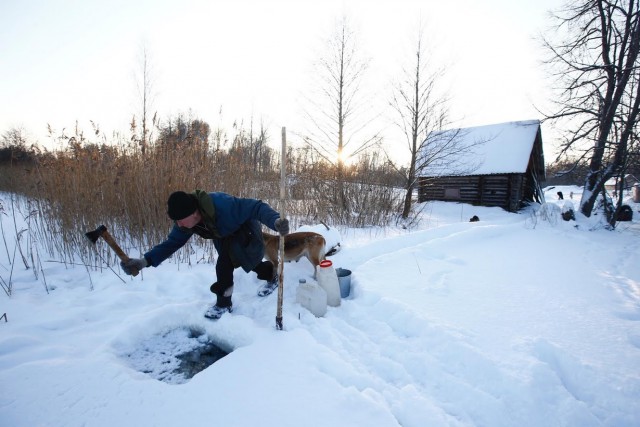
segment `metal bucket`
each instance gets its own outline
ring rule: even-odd
[[[338,277],[341,298],[345,298],[350,295],[351,281],[351,274],[352,274],[351,270],[341,268],[337,268],[336,273]]]

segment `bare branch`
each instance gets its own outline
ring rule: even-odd
[[[587,177],[580,210],[589,217],[602,188],[602,183],[612,176],[619,174],[627,167],[636,132],[637,113],[636,107],[640,94],[635,89],[640,81],[640,64],[638,59],[640,48],[640,29],[639,0],[575,0],[555,15],[557,40],[543,39],[543,44],[551,55],[546,62],[557,85],[556,92],[555,111],[545,114],[546,118],[565,130],[561,155],[577,150],[590,155],[590,172]],[[615,225],[615,218],[608,217],[610,225]],[[591,145],[585,148],[586,143]]]

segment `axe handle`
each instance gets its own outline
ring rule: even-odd
[[[104,229],[102,236],[106,243],[114,250],[116,254],[122,262],[126,262],[130,261],[130,259],[115,241],[108,231]],[[132,269],[132,276],[137,276],[140,271],[136,269]]]

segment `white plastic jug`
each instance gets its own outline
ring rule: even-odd
[[[317,274],[317,278],[318,284],[327,292],[327,305],[334,307],[340,306],[341,302],[341,298],[339,282],[335,269],[334,269],[330,260],[324,260],[320,262]]]
[[[296,292],[296,301],[317,317],[322,317],[327,311],[327,292],[316,283],[306,283],[305,279],[300,279]]]

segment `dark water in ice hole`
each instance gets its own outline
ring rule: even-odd
[[[195,375],[208,367],[220,359],[229,354],[211,342],[207,342],[202,347],[198,347],[188,352],[176,355],[176,357],[180,360],[180,364],[178,368],[174,370],[174,373],[183,375],[185,379],[190,379]]]
[[[208,367],[228,354],[221,346],[217,345],[214,338],[207,334],[205,330],[200,328],[187,326],[175,328],[152,336],[138,343],[138,347],[126,355],[132,367],[158,380],[171,384],[182,384],[188,381],[195,375]]]

